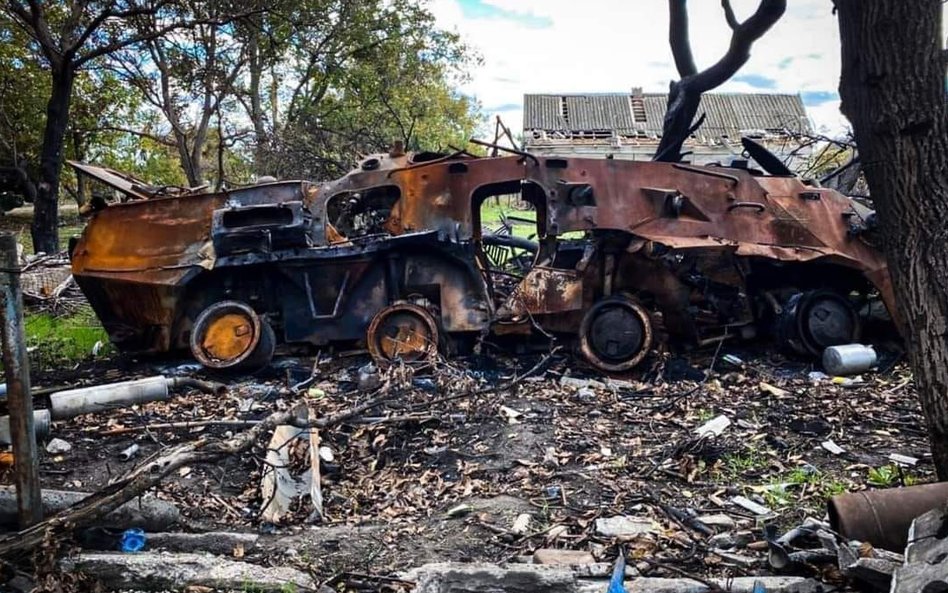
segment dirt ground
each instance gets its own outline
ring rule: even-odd
[[[252,453],[214,465],[188,467],[158,489],[157,496],[177,503],[186,519],[184,530],[233,530],[266,533],[266,542],[247,557],[263,563],[296,565],[323,581],[349,574],[381,575],[435,561],[510,561],[541,548],[585,549],[604,562],[616,557],[618,540],[598,534],[595,519],[623,515],[653,521],[650,532],[620,543],[634,560],[654,559],[698,575],[728,576],[768,574],[761,528],[774,523],[782,532],[809,517],[823,518],[826,496],[849,490],[930,481],[934,479],[920,412],[907,370],[894,350],[883,356],[880,372],[865,374],[861,384],[843,386],[813,374],[813,364],[785,357],[759,345],[724,347],[683,357],[657,356],[642,370],[614,381],[596,374],[568,355],[460,359],[408,373],[405,368],[382,376],[386,402],[352,421],[322,432],[324,518],[311,524],[308,498],[279,526],[259,521],[266,442],[259,443]],[[171,444],[235,433],[242,427],[205,425],[173,429],[153,427],[160,423],[253,420],[305,400],[318,415],[326,415],[370,398],[357,384],[365,356],[327,357],[313,358],[281,358],[256,376],[205,377],[196,365],[115,357],[35,377],[35,385],[103,383],[162,373],[224,380],[229,390],[222,397],[185,390],[173,399],[54,423],[50,434],[73,445],[68,453],[42,456],[41,477],[44,487],[94,491]],[[734,521],[714,530],[752,532],[752,540],[724,555],[687,518],[722,514]],[[731,423],[720,436],[699,438],[695,429],[723,414]],[[757,516],[730,501],[741,494],[773,510],[770,516]],[[893,453],[918,458],[914,467],[894,466],[888,458]],[[132,444],[140,445],[140,454],[128,463],[118,454]],[[650,574],[676,576],[645,562],[639,565]],[[513,528],[522,513],[531,517],[525,531]],[[821,444],[832,441],[845,451],[836,456]]]

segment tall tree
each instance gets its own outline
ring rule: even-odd
[[[842,47],[842,67],[840,90],[843,111],[852,124],[867,181],[878,212],[886,252],[919,396],[928,426],[933,457],[939,479],[948,481],[948,248],[948,98],[946,94],[946,70],[948,63],[942,19],[944,0],[835,0]]]
[[[114,52],[109,61],[112,68],[163,115],[170,129],[169,137],[178,153],[181,165],[190,186],[195,187],[205,184],[205,154],[211,125],[225,98],[233,94],[233,85],[246,63],[244,46],[234,39],[232,17],[221,3],[199,0],[180,0],[175,8],[177,21],[195,23],[193,27],[165,36],[156,34],[167,15],[147,15],[136,20],[140,35],[150,37],[137,46]]]
[[[58,2],[7,0],[2,10],[30,36],[49,71],[51,83],[40,155],[40,167],[31,232],[35,251],[54,252],[59,250],[58,225],[58,199],[66,132],[77,73],[97,59],[147,39],[162,35],[183,25],[178,22],[166,22],[153,32],[141,33],[129,24],[138,18],[160,13],[172,0],[69,0]]]
[[[258,160],[258,172],[321,178],[342,174],[363,153],[387,150],[394,140],[401,140],[410,149],[440,150],[465,141],[480,122],[476,102],[455,92],[456,85],[463,77],[466,66],[478,58],[454,34],[437,29],[434,17],[423,4],[410,0],[314,0],[313,13],[304,19],[298,12],[293,18],[301,19],[283,30],[290,31],[283,63],[292,65],[282,78],[287,79],[279,126],[272,126],[266,148],[270,155]],[[320,11],[329,11],[325,27],[315,34],[305,33],[300,24]]]
[[[672,162],[681,161],[683,143],[703,122],[703,116],[695,121],[702,94],[719,86],[732,77],[749,59],[752,45],[777,22],[786,10],[786,0],[761,0],[757,10],[743,22],[738,20],[729,0],[721,0],[726,22],[733,32],[728,51],[716,63],[704,70],[698,71],[691,49],[687,5],[687,0],[669,0],[670,19],[669,40],[677,70],[682,80],[671,82],[662,136],[654,160]]]

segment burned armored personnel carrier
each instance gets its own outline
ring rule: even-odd
[[[71,252],[74,275],[118,349],[153,353],[188,349],[201,363],[217,369],[266,363],[277,345],[363,343],[377,360],[418,359],[475,345],[486,339],[522,341],[538,336],[572,339],[590,364],[607,371],[624,371],[637,365],[654,346],[668,342],[698,344],[768,334],[801,353],[819,354],[826,346],[856,341],[860,334],[859,309],[876,296],[892,311],[893,298],[885,261],[866,236],[868,209],[831,190],[813,187],[792,176],[767,176],[744,167],[701,167],[667,163],[540,157],[521,153],[497,157],[476,157],[462,151],[452,154],[380,154],[365,159],[348,175],[331,183],[273,182],[213,193],[154,187],[109,169],[73,164],[79,171],[109,185],[125,196],[120,203],[99,204]],[[516,196],[535,210],[534,241],[490,233],[481,220],[481,206],[494,196]],[[496,257],[498,250],[520,250],[519,268],[504,267],[513,259]]]

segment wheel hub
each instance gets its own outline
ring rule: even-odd
[[[399,359],[409,362],[419,361],[432,357],[437,351],[439,336],[436,322],[432,314],[426,309],[417,305],[406,303],[400,303],[385,308],[377,314],[370,325],[367,334],[368,349],[373,358],[380,362],[389,362]]]
[[[611,298],[599,302],[589,310],[583,320],[580,331],[581,349],[587,360],[596,367],[608,371],[623,371],[633,368],[645,357],[651,344],[652,337],[651,324],[648,314],[640,305],[626,298]]]

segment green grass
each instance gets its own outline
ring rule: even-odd
[[[749,471],[763,469],[767,467],[767,462],[764,456],[756,449],[750,449],[740,453],[730,453],[722,457],[723,468],[727,478],[736,478]]]
[[[533,223],[527,222],[521,220],[509,221],[512,225],[512,235],[533,240],[537,239],[537,231],[535,223],[537,214],[535,210],[521,210],[513,207],[516,202],[508,197],[501,197],[500,199],[490,198],[484,201],[481,207],[481,223],[483,228],[495,230],[499,228],[504,215],[534,221]],[[562,239],[582,239],[586,234],[582,231],[571,231],[558,235]]]
[[[97,342],[102,342],[100,356],[112,351],[107,334],[89,308],[85,307],[73,314],[62,316],[55,316],[45,313],[28,313],[24,320],[26,342],[30,357],[31,367],[38,370],[66,366],[92,357],[92,352]]]
[[[502,219],[505,215],[523,219],[536,220],[536,210],[520,210],[513,207],[515,201],[506,196],[500,198],[489,198],[481,205],[481,223],[483,228],[494,230],[500,228]],[[512,235],[535,240],[536,230],[535,221],[533,224],[516,220],[518,221],[509,221],[512,225]]]
[[[899,485],[906,486],[916,485],[918,481],[916,477],[901,469],[896,464],[890,464],[881,467],[869,469],[867,483],[873,486],[880,487],[891,487]]]

